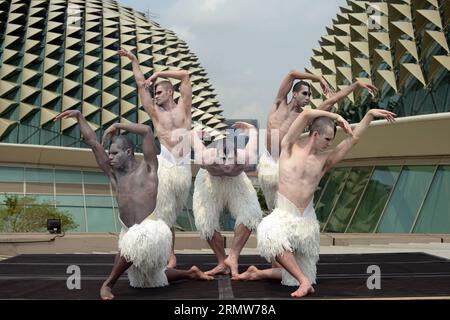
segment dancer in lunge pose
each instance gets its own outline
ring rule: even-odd
[[[316,264],[319,258],[320,238],[319,224],[316,217],[313,204],[313,195],[323,175],[344,157],[359,140],[374,118],[379,117],[383,118],[390,122],[394,121],[395,114],[384,110],[376,109],[369,110],[365,116],[352,132],[347,122],[339,115],[320,110],[305,109],[298,117],[290,127],[281,144],[279,189],[276,204],[276,209],[262,221],[257,230],[258,246],[261,255],[271,262],[275,260],[284,268],[276,268],[260,270],[253,266],[237,277],[242,280],[275,279],[282,280],[282,285],[299,286],[290,296],[295,297],[302,297],[315,291],[312,286],[316,279]],[[332,150],[327,150],[335,137],[336,128],[334,120],[350,135]],[[299,136],[309,124],[309,137],[304,140],[299,140]],[[375,87],[369,88],[375,92]]]
[[[128,269],[128,276],[132,287],[154,287],[167,286],[168,282],[183,279],[211,280],[213,277],[208,276],[194,266],[189,270],[177,270],[166,267],[171,251],[171,233],[167,224],[153,213],[156,206],[158,187],[158,164],[153,133],[149,126],[138,124],[114,124],[106,130],[101,145],[97,140],[96,135],[80,112],[76,110],[69,110],[58,115],[55,119],[75,118],[78,122],[83,139],[91,148],[99,166],[109,178],[115,191],[120,214],[119,218],[122,228],[119,239],[119,252],[116,256],[113,268],[109,277],[103,284],[100,291],[101,298],[105,300],[113,299],[112,288],[120,276]],[[143,137],[143,150],[144,160],[140,162],[136,161],[134,154],[134,145],[130,139],[122,135],[114,136],[114,132],[121,129],[138,134]],[[109,149],[109,156],[105,151],[103,147],[107,134],[111,134],[112,139]]]

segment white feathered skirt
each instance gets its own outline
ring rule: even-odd
[[[246,174],[243,171],[240,175],[233,177],[220,177],[210,175],[206,169],[200,169],[195,179],[193,199],[193,211],[196,227],[199,232],[202,239],[211,239],[215,231],[220,231],[220,216],[225,207],[228,208],[232,216],[236,219],[235,228],[241,224],[251,230],[255,230],[262,218],[262,214],[255,189]]]
[[[261,156],[259,160],[257,169],[258,171],[258,179],[266,201],[267,206],[270,211],[273,211],[275,207],[275,203],[278,189],[278,163],[270,155],[266,150]]]
[[[187,201],[192,181],[191,165],[189,164],[175,165],[160,155],[158,155],[158,188],[156,208],[155,208],[154,212],[156,216],[164,221],[171,228],[176,222],[177,216],[182,210]]]
[[[170,229],[162,220],[157,219],[152,215],[140,223],[128,228],[122,222],[122,229],[119,238],[119,254],[129,262],[132,262],[132,266],[128,270],[128,278],[132,287],[141,288],[147,288],[167,286],[168,282],[165,272],[167,263],[171,252],[171,247],[172,237]]]
[[[312,199],[302,216],[298,208],[290,201],[279,193],[278,193],[276,205],[276,209],[269,215],[264,218],[258,227],[257,232],[257,244],[260,254],[270,262],[275,261],[275,258],[284,252],[288,251],[293,253],[299,266],[302,271],[312,284],[316,284],[316,265],[319,259],[320,241],[320,229],[314,209]],[[282,284],[288,286],[299,286],[298,281],[289,273],[283,268],[282,275]]]

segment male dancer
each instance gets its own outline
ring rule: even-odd
[[[259,160],[258,169],[258,178],[266,200],[267,206],[271,212],[274,208],[278,187],[278,167],[279,147],[282,140],[295,119],[296,119],[304,106],[309,103],[311,94],[310,87],[308,83],[302,80],[296,83],[292,90],[293,99],[287,104],[287,95],[295,80],[298,79],[308,79],[320,81],[324,94],[327,95],[331,92],[326,82],[323,78],[308,73],[304,73],[294,70],[289,73],[282,83],[273,107],[268,117],[268,125],[266,136],[267,150],[264,150]],[[317,107],[317,110],[322,110],[327,111],[333,106],[345,98],[351,93],[360,88],[369,90],[370,93],[374,90],[373,86],[364,83],[360,81],[356,82],[331,96]]]
[[[120,214],[119,219],[122,225],[122,229],[119,239],[119,252],[116,256],[113,268],[109,277],[103,284],[100,291],[100,295],[103,300],[113,300],[112,288],[120,276],[128,269],[128,275],[131,287],[154,287],[167,286],[168,282],[183,279],[212,280],[195,266],[188,270],[165,269],[171,250],[171,232],[167,225],[160,219],[153,214],[155,208],[158,188],[158,164],[153,133],[149,126],[137,124],[114,124],[106,130],[101,145],[97,140],[96,135],[79,110],[69,110],[58,115],[55,119],[75,118],[78,122],[80,129],[85,141],[91,148],[98,164],[109,178],[116,195]],[[135,160],[133,143],[126,136],[113,136],[114,132],[121,129],[138,134],[143,137],[143,150],[144,160],[139,163]],[[109,156],[103,148],[108,133],[112,135],[112,139],[109,150]]]
[[[201,168],[196,176],[193,199],[193,210],[196,227],[200,234],[201,238],[206,239],[216,256],[219,264],[211,270],[205,273],[209,275],[227,274],[231,273],[233,280],[238,276],[238,259],[241,251],[248,239],[252,230],[256,229],[262,218],[262,214],[255,189],[244,171],[249,168],[251,164],[255,164],[257,159],[257,130],[253,125],[243,122],[236,122],[232,127],[236,129],[242,129],[245,135],[249,135],[249,140],[245,148],[238,149],[234,142],[227,146],[225,141],[221,141],[212,148],[206,148],[193,131],[193,145],[197,162],[201,163]],[[233,242],[229,254],[226,258],[219,222],[220,215],[226,206],[236,220]],[[225,152],[223,146],[227,147]]]
[[[278,186],[278,163],[280,143],[292,123],[301,111],[301,108],[310,103],[311,92],[309,83],[303,80],[312,80],[319,81],[325,95],[330,94],[330,89],[324,78],[308,73],[292,70],[288,74],[283,80],[281,84],[271,110],[268,115],[266,137],[266,143],[267,149],[263,149],[258,166],[258,179],[264,195],[269,212],[273,210]],[[327,109],[333,104],[329,104],[319,107],[324,110]],[[291,90],[292,87],[292,99],[288,102],[288,95]],[[294,84],[295,80],[301,80]]]
[[[290,295],[294,297],[302,297],[315,291],[312,286],[316,279],[316,264],[319,258],[320,238],[319,225],[313,208],[313,195],[320,180],[327,170],[343,159],[350,150],[359,140],[375,117],[382,117],[393,123],[395,114],[384,110],[373,109],[368,111],[366,115],[356,127],[353,133],[346,121],[339,115],[320,110],[306,110],[299,115],[284,138],[281,145],[279,190],[275,209],[273,213],[263,219],[257,230],[258,245],[261,255],[270,261],[277,260],[283,268],[276,268],[260,270],[253,266],[249,267],[247,271],[239,276],[240,280],[277,279],[282,280],[283,285],[300,287]],[[336,121],[350,135],[333,150],[327,150],[335,136],[335,125],[331,119]],[[300,141],[299,136],[312,120],[309,136],[306,140]]]
[[[172,253],[167,267],[176,267],[176,258],[174,251],[175,232],[173,226],[176,222],[177,216],[182,210],[188,198],[192,180],[190,157],[191,148],[190,144],[192,89],[188,72],[183,70],[155,72],[151,77],[146,80],[140,68],[139,63],[135,55],[123,48],[119,50],[119,55],[128,57],[131,61],[140,99],[145,110],[151,118],[161,145],[161,152],[158,156],[159,167],[158,172],[159,184],[155,215],[166,222],[172,230]],[[174,89],[171,83],[166,80],[155,83],[158,78],[172,78],[180,80],[180,97],[177,104],[174,100]],[[148,89],[154,85],[154,98],[153,100]]]

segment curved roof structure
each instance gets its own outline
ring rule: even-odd
[[[81,146],[79,130],[72,119],[65,119],[60,124],[52,121],[55,115],[68,109],[77,109],[81,111],[97,134],[101,135],[104,128],[115,122],[150,123],[150,118],[142,108],[138,97],[130,61],[117,55],[117,49],[123,47],[136,53],[143,71],[147,77],[156,71],[185,69],[189,71],[193,89],[193,125],[207,131],[214,138],[223,137],[224,119],[218,100],[204,70],[185,42],[177,38],[174,32],[164,29],[141,13],[110,0],[0,0],[0,102],[0,141],[7,142],[77,147]],[[177,91],[178,85],[176,79],[173,83]],[[180,96],[176,91],[175,98]]]
[[[306,69],[312,73],[322,75],[336,91],[358,80],[374,84],[381,90],[378,99],[374,101],[368,93],[363,91],[354,92],[339,107],[338,112],[355,122],[359,121],[368,108],[376,106],[394,111],[400,116],[445,112],[450,110],[450,2],[445,0],[383,0],[347,0],[347,7],[342,7],[330,26],[326,28],[327,34],[320,38],[320,48],[313,50],[314,54],[311,59],[311,68]],[[313,105],[317,106],[322,100],[319,83],[313,83]]]

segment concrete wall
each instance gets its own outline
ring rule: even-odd
[[[45,233],[4,233],[0,235],[0,255],[12,256],[20,254],[43,254],[66,253],[91,253],[95,252],[108,253],[117,252],[117,247],[118,235],[111,233],[72,233],[62,236],[57,236]],[[430,235],[426,234],[416,235],[386,234],[321,234],[321,246],[339,246],[402,243],[450,243],[450,235]],[[180,232],[176,234],[175,250],[204,250],[206,254],[210,249],[206,241],[199,238],[198,232]],[[230,248],[233,240],[233,232],[223,232],[225,248]],[[256,237],[253,233],[244,248],[256,249]]]

